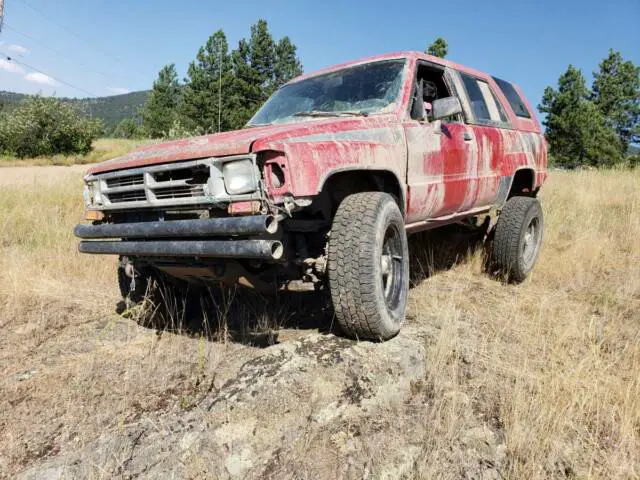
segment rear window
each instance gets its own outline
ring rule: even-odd
[[[517,117],[531,118],[531,116],[523,101],[516,91],[513,85],[507,81],[492,77],[500,89],[502,91]]]

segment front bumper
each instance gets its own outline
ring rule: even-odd
[[[278,232],[278,218],[268,215],[256,215],[247,217],[229,217],[194,220],[185,220],[93,225],[77,225],[74,231],[75,235],[84,240],[79,243],[79,251],[83,253],[100,254],[111,254],[136,257],[191,257],[214,258],[233,258],[277,260],[282,257],[284,249],[281,241],[273,239],[264,239],[228,238],[232,237],[263,236],[270,237]],[[211,239],[211,237],[224,237],[224,239]],[[123,239],[105,241],[97,239]]]

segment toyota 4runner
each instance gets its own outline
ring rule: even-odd
[[[408,234],[456,222],[478,223],[491,218],[490,260],[493,270],[514,283],[524,280],[537,260],[543,233],[543,215],[536,196],[547,175],[546,145],[532,108],[515,84],[442,59],[415,52],[401,52],[356,61],[298,77],[277,90],[242,130],[146,146],[125,156],[93,166],[86,177],[85,198],[89,223],[75,227],[81,253],[119,255],[119,283],[124,298],[139,299],[150,279],[159,274],[168,275],[179,284],[239,284],[256,288],[329,288],[337,321],[348,336],[369,339],[388,339],[397,334],[405,318],[409,285]]]

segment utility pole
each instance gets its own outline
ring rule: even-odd
[[[221,49],[220,49],[219,72],[219,99],[218,122],[218,133],[222,132],[221,131],[221,119],[222,99],[221,93],[222,81],[222,69],[223,53]]]
[[[0,33],[2,32],[4,17],[4,10],[5,0],[0,0]]]

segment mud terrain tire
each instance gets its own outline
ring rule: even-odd
[[[542,208],[537,198],[516,196],[508,200],[499,215],[495,230],[491,251],[491,260],[492,270],[510,282],[517,283],[524,281],[533,268],[537,260],[544,232],[544,222]]]
[[[385,340],[395,337],[404,322],[409,288],[409,261],[408,244],[402,214],[393,197],[386,193],[374,192],[364,192],[347,196],[340,205],[333,220],[328,249],[328,275],[331,297],[337,321],[346,335],[356,339]]]

